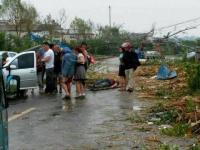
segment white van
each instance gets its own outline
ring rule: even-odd
[[[3,67],[4,81],[6,86],[8,83],[8,78],[6,77],[10,76],[17,77],[18,80],[19,78],[19,90],[23,92],[26,90],[36,88],[38,84],[37,83],[37,78],[36,59],[36,55],[35,51],[28,51],[20,53],[19,53],[10,59],[9,60]]]

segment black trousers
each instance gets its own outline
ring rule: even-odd
[[[49,68],[51,69],[46,69],[46,86],[45,93],[52,93],[55,89],[54,74],[54,68]]]

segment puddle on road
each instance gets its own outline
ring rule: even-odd
[[[76,101],[74,100],[63,100],[62,103],[62,110],[65,112],[69,112],[73,111],[74,108],[76,104]]]

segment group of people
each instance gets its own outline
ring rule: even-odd
[[[85,88],[86,72],[88,67],[90,63],[90,57],[87,51],[87,44],[83,42],[81,45],[72,49],[65,47],[61,50],[61,48],[57,45],[47,43],[49,42],[45,42],[41,45],[44,51],[39,51],[37,54],[37,72],[39,87],[40,92],[44,92],[48,94],[56,93],[58,92],[62,93],[63,88],[65,95],[64,99],[70,99],[72,94],[71,93],[71,89],[72,81],[75,81],[76,85],[76,98],[81,98],[85,97]],[[133,49],[133,46],[128,42],[124,42],[119,49],[120,53],[119,60],[120,58],[119,72],[120,82],[120,90],[124,91],[133,92],[133,76],[134,72],[140,64],[139,60],[137,55]],[[46,73],[46,82],[45,91],[43,91],[44,87],[43,82],[44,73]],[[59,91],[57,88],[57,84],[59,80]]]
[[[65,47],[61,50],[61,49],[58,45],[50,44],[47,42],[43,42],[42,47],[43,51],[39,51],[37,54],[37,72],[39,87],[40,92],[43,92],[49,94],[60,92],[61,94],[63,89],[65,93],[65,95],[64,99],[70,99],[72,94],[71,93],[71,89],[72,81],[75,81],[76,85],[76,94],[77,94],[76,98],[83,98],[85,95],[85,89],[86,71],[89,65],[90,59],[87,50],[87,44],[83,42],[81,45],[72,49]],[[44,92],[43,90],[44,88],[43,83],[43,79],[45,72],[46,74],[46,84]],[[57,88],[57,83],[59,80],[59,91]]]
[[[134,80],[133,82],[134,76],[134,72],[140,64],[139,59],[137,54],[133,49],[133,47],[130,42],[124,42],[119,49],[120,53],[119,59],[120,61],[119,70],[119,74],[118,74],[120,78],[120,89],[121,91],[125,91],[132,92],[134,87]]]

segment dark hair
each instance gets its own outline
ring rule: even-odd
[[[50,49],[52,49],[54,46],[54,44],[50,43],[52,44],[49,44]]]
[[[126,51],[125,50],[122,46],[118,47],[121,48],[122,52]]]
[[[48,42],[44,42],[41,44],[46,45],[50,46],[49,45],[49,43]]]
[[[82,51],[80,47],[76,47],[73,49],[79,53],[82,53]]]
[[[82,47],[83,45],[87,46],[87,43],[86,42],[82,42],[81,45]]]

